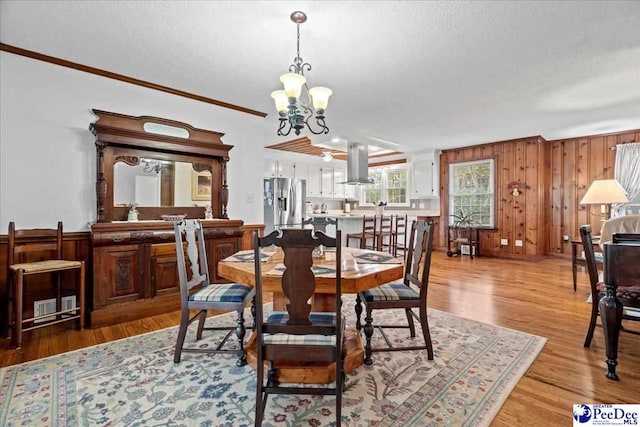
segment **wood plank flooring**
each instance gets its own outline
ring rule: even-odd
[[[569,260],[554,258],[531,262],[481,257],[471,260],[467,257],[447,258],[443,252],[435,252],[433,257],[429,295],[429,307],[452,313],[464,317],[545,337],[548,341],[538,358],[518,384],[495,418],[493,426],[544,426],[571,425],[572,405],[576,403],[640,403],[640,336],[621,333],[617,374],[621,377],[619,382],[608,380],[604,374],[606,370],[602,329],[597,327],[591,348],[582,348],[591,308],[585,301],[589,294],[588,279],[585,272],[579,272],[577,293],[572,290],[571,265]],[[176,325],[180,318],[176,312],[98,329],[81,331],[65,329],[54,331],[44,329],[25,334],[25,346],[17,351],[8,349],[8,340],[0,341],[0,366],[15,364]],[[625,322],[626,328],[640,330],[640,322]]]

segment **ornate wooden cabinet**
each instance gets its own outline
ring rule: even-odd
[[[205,218],[205,209],[209,207],[213,219],[203,220],[209,269],[212,281],[217,282],[225,281],[216,274],[218,261],[240,250],[243,233],[243,221],[227,219],[227,200],[226,165],[231,146],[223,144],[220,138],[224,134],[194,128],[187,124],[153,117],[134,117],[94,110],[99,119],[89,127],[96,137],[97,163],[97,222],[91,225],[93,260],[93,286],[89,291],[90,327],[99,327],[180,309],[179,286],[176,262],[173,222],[161,220],[163,215],[184,215],[188,218]],[[133,205],[138,212],[137,221],[127,221]],[[197,182],[196,177],[205,177],[202,182]]]
[[[173,223],[166,221],[146,221],[135,223],[121,222],[92,224],[93,264],[93,288],[91,314],[91,327],[98,327],[180,309],[178,273],[176,267],[176,262]],[[218,261],[240,250],[240,244],[243,233],[241,220],[204,220],[205,236],[209,270],[212,281],[221,282],[226,280],[217,275],[216,268]]]

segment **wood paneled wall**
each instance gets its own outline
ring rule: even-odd
[[[442,248],[446,243],[445,230],[449,221],[448,202],[448,169],[450,163],[495,158],[496,191],[495,196],[495,229],[481,231],[481,254],[489,256],[536,258],[551,254],[569,256],[571,252],[571,241],[564,241],[563,237],[568,235],[570,240],[579,238],[579,225],[590,223],[595,230],[600,228],[599,206],[582,206],[578,203],[594,179],[612,178],[616,152],[609,149],[618,144],[640,141],[640,129],[612,134],[587,136],[563,140],[546,141],[538,136],[443,151],[440,158],[441,174],[440,184],[441,218],[438,233]],[[524,182],[528,187],[520,196],[512,196],[507,186],[512,181]],[[506,247],[500,245],[500,239],[508,239],[509,243]],[[523,240],[523,247],[514,246],[515,240]]]
[[[441,202],[440,241],[446,245],[446,226],[450,219],[448,209],[449,164],[459,162],[493,158],[495,177],[495,229],[480,231],[480,251],[482,255],[493,256],[524,257],[542,257],[545,252],[545,203],[546,199],[545,184],[545,142],[543,138],[536,136],[514,140],[443,151],[440,158],[441,174]],[[512,181],[518,181],[529,186],[518,197],[512,196],[507,186]],[[523,240],[523,247],[515,247],[515,240]],[[510,245],[500,246],[501,239],[508,239]]]
[[[563,241],[563,236],[568,236],[572,239],[579,239],[579,226],[589,223],[593,230],[600,230],[600,205],[580,205],[579,203],[594,179],[610,179],[614,177],[615,151],[610,149],[619,144],[634,142],[640,142],[640,129],[619,133],[549,141],[550,163],[549,178],[550,186],[549,191],[551,205],[548,232],[549,254],[571,255],[571,243]]]

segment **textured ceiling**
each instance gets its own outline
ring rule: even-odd
[[[322,85],[334,89],[326,116],[331,131],[328,137],[309,136],[316,143],[335,137],[362,142],[386,141],[388,147],[410,152],[456,147],[534,135],[552,139],[640,128],[640,2],[590,1],[576,2],[458,2],[350,1],[336,2],[150,1],[4,1],[0,2],[0,42],[265,112],[274,132],[264,138],[267,146],[290,138],[276,138],[277,119],[269,93],[279,87],[279,75],[286,71],[295,54],[295,25],[288,19],[292,10],[305,10],[309,20],[301,26],[301,56],[314,67],[306,75],[311,86]]]

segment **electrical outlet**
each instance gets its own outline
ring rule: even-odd
[[[249,203],[254,203],[254,194],[252,193],[247,193],[246,196],[246,202]]]
[[[518,247],[522,247],[523,245],[523,241],[521,240],[515,240],[515,246]]]
[[[569,242],[569,237],[568,235],[564,235],[563,237],[563,241],[565,242]]]
[[[501,239],[500,244],[503,246],[507,246],[508,244],[508,239]]]

